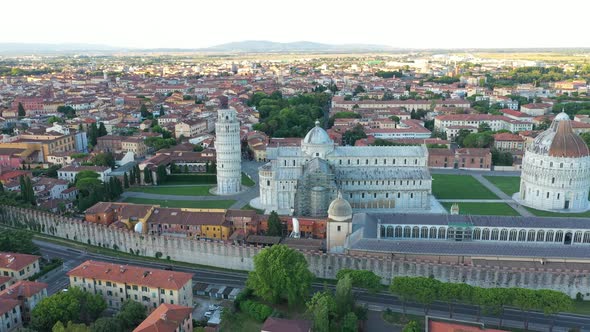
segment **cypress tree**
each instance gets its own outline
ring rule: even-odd
[[[144,167],[144,181],[147,185],[147,183],[152,183],[152,178],[151,171],[150,171],[147,166],[145,169]]]
[[[20,117],[22,117],[26,116],[26,112],[21,102],[19,102],[18,105],[18,114],[16,114]]]
[[[125,189],[129,188],[129,179],[126,171],[124,174],[124,187]]]
[[[135,165],[135,171],[134,171],[136,179],[135,180],[135,181],[138,185],[141,184],[141,175],[140,170],[138,165]]]

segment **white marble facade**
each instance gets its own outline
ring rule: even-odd
[[[230,195],[238,193],[241,189],[241,155],[240,132],[240,125],[234,109],[227,108],[218,110],[218,118],[216,124],[216,138],[215,142],[216,154],[217,184],[215,191],[217,195]]]
[[[268,148],[267,155],[271,161],[259,168],[260,194],[258,202],[262,208],[285,214],[291,213],[295,205],[298,183],[302,178],[306,165],[316,157],[328,162],[335,179],[337,188],[356,211],[371,210],[406,212],[411,210],[427,212],[430,208],[432,178],[428,169],[428,152],[425,146],[336,146],[324,129],[317,122],[302,141],[301,147],[284,147]]]

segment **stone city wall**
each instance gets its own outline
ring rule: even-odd
[[[80,219],[59,216],[45,212],[6,206],[1,206],[0,211],[0,223],[16,227],[29,229],[53,236],[149,257],[155,257],[158,252],[162,254],[162,258],[169,256],[171,260],[231,269],[248,271],[253,269],[253,258],[262,248],[254,246],[241,246],[217,242],[174,237],[146,235],[96,224],[87,223]],[[319,278],[334,279],[339,269],[362,269],[372,271],[381,277],[385,285],[395,276],[432,276],[439,280],[447,282],[461,282],[480,287],[519,287],[537,289],[545,288],[561,291],[573,297],[579,292],[586,296],[590,291],[590,270],[526,268],[499,266],[476,266],[466,263],[460,264],[450,261],[433,262],[432,260],[336,254],[329,254],[303,251],[304,255],[309,264],[309,269]]]

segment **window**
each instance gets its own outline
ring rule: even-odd
[[[137,291],[138,290],[138,286],[137,285],[133,285],[132,288],[133,290]]]
[[[341,230],[341,226],[337,226],[337,231],[340,232]]]
[[[110,281],[107,281],[106,284],[107,287],[111,287],[111,285],[112,285]]]
[[[437,231],[435,227],[431,227],[430,230],[429,234],[429,238],[434,239],[436,238],[436,235]]]
[[[148,292],[149,290],[147,287],[143,286],[142,286],[141,290],[142,288],[142,292]]]
[[[547,232],[545,238],[545,242],[553,242],[554,238],[554,232],[550,230],[548,231]]]
[[[489,238],[493,241],[497,241],[499,237],[499,230],[497,228],[493,228],[495,229],[492,229],[491,238]]]
[[[405,226],[404,229],[404,233],[403,237],[408,238],[412,237],[411,236],[411,228],[409,226]]]
[[[173,292],[173,290],[170,290],[169,294],[170,296],[174,295]]]
[[[502,229],[500,233],[500,241],[507,241],[508,233],[507,229]]]
[[[163,289],[161,289],[160,292],[161,294],[165,294],[165,290]]]
[[[420,238],[428,238],[428,228],[426,227],[422,227],[421,229]]]
[[[412,238],[419,238],[419,228],[416,226],[414,226],[412,230]]]
[[[545,234],[543,230],[539,230],[537,233],[536,240],[538,242],[544,242],[544,240]]]

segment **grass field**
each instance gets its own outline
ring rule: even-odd
[[[131,197],[125,199],[124,202],[140,204],[150,204],[159,205],[163,207],[170,207],[179,208],[183,207],[187,208],[220,209],[227,209],[236,202],[233,200],[159,200],[153,199],[135,198]]]
[[[518,212],[505,203],[471,203],[461,202],[456,204],[460,205],[459,206],[459,213],[462,215],[487,215],[510,216],[519,216]],[[442,204],[449,212],[453,203],[447,202],[443,202]]]
[[[432,192],[437,199],[498,199],[498,197],[476,180],[476,179],[469,175],[457,175],[437,174],[433,174]]]
[[[525,207],[528,211],[532,213],[536,216],[543,217],[557,217],[570,218],[579,217],[586,218],[590,218],[590,211],[585,212],[581,213],[561,213],[545,211],[533,209],[534,208]]]
[[[519,191],[520,183],[520,176],[483,176],[485,178],[505,193],[510,196]]]
[[[216,184],[216,174],[206,173],[200,173],[196,174],[192,173],[186,174],[171,174],[166,177],[165,184],[169,185],[180,184],[212,184],[212,185]]]
[[[211,196],[208,190],[214,186],[208,185],[202,185],[198,186],[196,185],[194,186],[155,186],[137,187],[129,188],[128,192],[129,191],[136,192],[140,192],[152,194],[170,195],[191,196]]]
[[[242,173],[241,182],[243,186],[251,187],[255,185],[255,182],[243,172]]]

